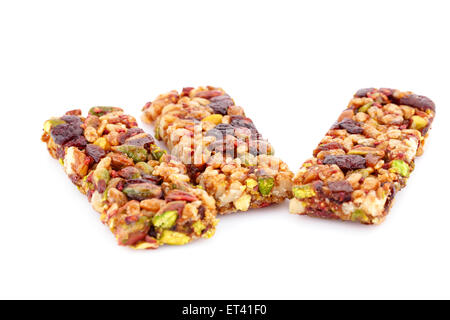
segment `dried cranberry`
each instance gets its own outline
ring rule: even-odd
[[[135,127],[137,128],[132,128],[126,131],[119,134],[118,139],[119,144],[124,144],[127,139],[133,136],[144,132],[142,129]]]
[[[87,196],[89,203],[91,201],[93,193],[94,193],[94,190],[88,190],[87,192]]]
[[[314,152],[314,156],[316,156],[319,152],[324,151],[339,149],[343,149],[343,147],[340,143],[336,142],[332,142],[318,146]]]
[[[360,123],[351,119],[344,119],[344,120],[335,124],[332,128],[333,129],[344,129],[351,134],[360,134],[364,131]]]
[[[91,157],[94,161],[96,163],[98,163],[106,154],[105,150],[98,146],[93,144],[88,144],[85,150],[87,155]]]
[[[329,155],[324,158],[323,163],[324,164],[329,164],[327,165],[336,164],[340,169],[345,170],[349,170],[362,169],[366,167],[366,163],[365,158],[359,155]]]
[[[65,143],[64,142],[64,147],[76,147],[80,149],[84,149],[86,147],[87,143],[87,141],[84,136],[79,136],[75,138]]]
[[[64,159],[65,155],[65,149],[63,147],[59,146],[58,146],[56,150],[56,154],[59,159]]]
[[[230,124],[235,127],[242,127],[250,129],[257,132],[256,128],[251,119],[247,118],[243,116],[231,116],[231,119]]]
[[[380,88],[379,92],[380,91],[381,92],[389,98],[391,98],[393,94],[395,91],[394,89],[388,88]]]
[[[330,197],[334,200],[340,203],[350,201],[351,199],[351,195],[353,191],[353,189],[349,182],[345,180],[340,180],[342,181],[337,181],[328,183],[328,187],[331,193]]]
[[[82,135],[83,131],[79,124],[64,123],[56,126],[52,128],[50,132],[51,136],[55,142],[56,144],[61,145],[73,139]],[[68,117],[73,117],[71,116],[65,116]],[[77,118],[78,120],[78,117],[74,117]]]
[[[205,217],[205,211],[206,211],[204,206],[202,204],[198,209],[198,217],[199,215],[200,219],[204,219]]]
[[[106,181],[102,179],[98,181],[97,186],[97,190],[99,193],[103,193],[106,189]]]
[[[214,113],[219,114],[226,115],[227,113],[228,107],[234,105],[234,103],[230,96],[226,94],[220,96],[214,97],[210,99],[211,103],[208,105],[212,110],[213,108]]]
[[[323,187],[324,183],[320,180],[317,180],[312,183],[313,188],[318,194],[322,194],[323,192]]]
[[[359,90],[355,93],[355,97],[360,97],[358,98],[366,97],[368,93],[371,93],[377,90],[374,88],[364,88]]]
[[[127,145],[131,145],[143,147],[149,150],[151,144],[154,144],[154,138],[147,134],[140,134],[127,139],[126,138],[125,144]]]
[[[418,109],[422,110],[426,110],[429,109],[433,111],[435,111],[435,105],[433,101],[427,97],[419,95],[414,94],[410,94],[398,99],[397,103],[399,104],[411,106]]]
[[[226,135],[234,135],[234,127],[228,124],[225,124],[221,123],[212,129],[206,132],[206,136],[215,136],[218,140],[222,140]]]
[[[116,188],[120,191],[122,191],[125,186],[126,181],[125,180],[121,180],[117,183]]]
[[[396,189],[395,185],[391,184],[390,187],[390,193],[387,198],[385,205],[385,210],[389,210],[392,205],[394,198],[397,192],[397,187]]]
[[[185,96],[189,96],[190,92],[195,88],[192,87],[184,87],[182,90],[181,96],[183,97]]]
[[[78,116],[74,115],[65,115],[60,118],[60,119],[68,123],[76,125],[81,125],[81,120]]]
[[[198,176],[205,170],[206,166],[206,164],[198,165],[191,164],[187,164],[186,166],[187,170],[187,174],[190,178],[192,183],[193,182],[196,182]]]

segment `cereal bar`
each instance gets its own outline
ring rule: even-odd
[[[293,175],[286,164],[273,155],[273,148],[269,142],[263,138],[250,118],[245,115],[243,108],[235,104],[234,100],[220,88],[210,87],[202,87],[194,88],[184,88],[181,92],[173,91],[159,96],[152,102],[147,103],[143,109],[143,120],[149,123],[155,122],[155,137],[164,141],[173,155],[180,159],[188,168],[188,172],[192,180],[196,182],[215,198],[218,212],[222,214],[262,207],[281,202],[291,196],[292,179]]]
[[[429,98],[411,93],[397,90],[368,88],[359,90],[336,122],[327,133],[313,153],[313,157],[305,162],[294,178],[293,197],[290,203],[290,213],[314,216],[325,218],[358,221],[365,224],[379,224],[384,220],[392,205],[396,192],[405,187],[407,180],[414,168],[415,157],[423,154],[423,147],[435,115],[435,105]]]
[[[95,210],[100,213],[101,221],[108,226],[117,239],[119,244],[137,249],[154,249],[163,244],[179,245],[188,243],[193,239],[202,237],[207,238],[213,235],[217,221],[215,203],[214,199],[203,190],[191,185],[185,166],[155,145],[153,137],[145,133],[138,127],[135,119],[131,116],[124,114],[122,109],[114,107],[93,107],[87,117],[82,117],[80,110],[69,111],[64,116],[47,120],[44,124],[44,132],[41,140],[46,143],[50,155],[60,161],[70,179],[88,199]]]

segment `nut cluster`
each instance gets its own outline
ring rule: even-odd
[[[414,167],[415,157],[422,154],[423,146],[435,114],[434,102],[425,97],[416,95],[412,93],[389,89],[376,89],[371,88],[358,91],[338,120],[327,133],[313,153],[314,157],[306,161],[295,176],[293,189],[294,199],[291,200],[290,209],[292,213],[305,214],[327,218],[358,221],[369,224],[382,222],[389,210],[396,192],[405,186],[408,178]]]
[[[116,237],[120,245],[130,246],[137,249],[153,249],[162,244],[185,244],[196,238],[203,237],[210,237],[214,232],[217,221],[216,216],[215,200],[203,190],[192,186],[185,166],[155,145],[153,138],[138,127],[134,118],[123,113],[122,109],[111,107],[93,107],[85,119],[79,110],[70,111],[60,118],[53,118],[45,122],[42,139],[46,144],[51,155],[59,159],[72,182],[76,184],[81,192],[86,194],[94,209],[101,214],[101,221],[108,226]]]
[[[235,104],[233,99],[220,88],[210,87],[189,88],[183,88],[181,93],[174,91],[158,96],[156,100],[145,105],[143,109],[143,119],[148,122],[155,122],[155,136],[163,140],[167,145],[172,154],[188,165],[188,173],[192,179],[204,188],[209,194],[214,195],[219,213],[228,213],[236,211],[245,211],[251,208],[263,207],[282,201],[291,195],[291,180],[293,175],[285,163],[273,156],[273,148],[268,141],[263,138],[251,119],[246,116],[243,109]]]

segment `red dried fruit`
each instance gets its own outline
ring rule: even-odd
[[[185,201],[190,202],[197,201],[198,199],[196,196],[184,191],[178,190],[172,190],[168,192],[165,197],[165,200],[169,202],[172,201]]]
[[[132,128],[128,130],[125,132],[120,133],[118,136],[118,140],[119,144],[124,144],[127,139],[133,136],[144,132],[142,129],[135,127],[137,128]]]
[[[205,170],[206,166],[206,164],[198,165],[191,164],[187,164],[186,166],[187,170],[187,174],[190,178],[192,182],[196,182],[197,177]]]
[[[234,103],[230,96],[226,94],[224,94],[210,99],[211,103],[208,105],[214,112],[216,114],[226,115],[227,113],[228,107],[234,105]]]
[[[349,170],[362,169],[366,167],[366,163],[365,158],[359,155],[329,155],[324,158],[323,163],[327,165],[336,164],[340,169],[345,170]]]
[[[190,92],[195,88],[192,87],[184,87],[182,90],[181,95],[182,97],[187,96],[189,96]]]
[[[247,128],[253,131],[257,132],[257,130],[254,124],[251,119],[246,117],[237,115],[238,116],[231,116],[231,119],[230,124],[235,127],[242,127]]]
[[[326,144],[320,145],[318,146],[314,152],[314,156],[316,156],[319,152],[324,151],[339,149],[344,149],[342,145],[340,143],[336,142],[331,142]]]
[[[67,122],[68,123],[61,124],[54,127],[50,130],[50,132],[51,136],[56,144],[61,145],[82,135],[83,131],[79,124],[75,123],[71,123]],[[71,116],[65,116],[68,117],[73,117]]]
[[[340,180],[342,181],[337,181],[328,183],[328,187],[331,193],[330,198],[340,203],[350,201],[353,190],[352,186],[349,182],[345,180]]]
[[[103,193],[106,189],[106,181],[102,179],[98,181],[97,186],[97,190],[99,193]]]
[[[371,93],[377,90],[374,88],[364,88],[359,90],[355,93],[355,97],[360,97],[358,98],[366,97],[368,93]]]
[[[88,144],[85,150],[87,155],[91,157],[94,161],[96,163],[98,163],[106,154],[105,150],[98,146],[93,144]]]
[[[198,217],[199,215],[200,219],[204,219],[205,217],[205,212],[206,210],[204,206],[202,204],[198,209]]]
[[[206,136],[212,136],[216,137],[216,140],[223,140],[226,135],[234,135],[234,127],[228,124],[223,124],[223,123],[218,125],[212,129],[206,132]]]
[[[398,99],[397,103],[399,104],[411,106],[413,107],[424,111],[428,109],[435,111],[435,105],[433,101],[427,97],[419,95],[414,94],[410,94]]]
[[[141,133],[143,134],[139,134],[125,140],[126,141],[122,144],[129,145],[131,145],[143,147],[148,150],[150,150],[150,145],[155,143],[153,142],[155,142],[152,136],[148,135],[149,134]]]
[[[355,121],[351,119],[344,119],[344,120],[333,125],[332,129],[344,129],[351,134],[360,134],[364,131],[359,122]]]
[[[394,89],[388,88],[380,88],[379,91],[385,95],[387,96],[385,97],[391,98],[393,94],[395,91]]]
[[[84,136],[79,136],[63,144],[64,147],[76,147],[80,149],[84,149],[86,146],[87,145],[87,141]]]

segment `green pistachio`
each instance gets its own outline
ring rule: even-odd
[[[410,169],[408,165],[405,161],[396,159],[392,161],[390,166],[393,171],[399,174],[404,177],[409,177],[410,171]]]
[[[309,185],[294,186],[292,190],[295,197],[299,199],[303,199],[313,197],[317,194],[316,193],[312,187],[312,186],[308,184]]]
[[[154,168],[147,163],[145,162],[137,162],[135,166],[139,171],[141,174],[150,175],[152,174]]]
[[[93,174],[93,178],[96,184],[97,183],[101,180],[104,180],[106,184],[109,182],[110,176],[108,169],[104,168],[99,168],[95,170]]]
[[[152,156],[154,160],[158,160],[158,162],[165,153],[166,155],[166,151],[155,145],[151,145],[150,150]]]
[[[196,221],[192,226],[193,229],[196,235],[200,235],[201,233],[206,227],[203,223],[203,222],[199,220],[200,221]]]
[[[161,235],[158,242],[171,245],[182,245],[186,244],[190,241],[190,237],[182,233],[169,230],[164,230]]]
[[[248,166],[256,166],[257,162],[257,158],[253,155],[249,153],[246,153],[242,155],[241,154],[240,158],[243,164],[243,165]]]
[[[264,177],[258,179],[258,188],[261,195],[266,196],[270,194],[274,186],[274,178],[270,177]]]
[[[115,151],[117,151],[125,154],[136,162],[146,161],[148,156],[148,152],[147,151],[144,147],[131,145],[121,145],[111,148]]]
[[[368,223],[369,221],[369,219],[365,213],[362,209],[357,209],[352,213],[351,218],[351,220],[354,221],[359,221],[363,223]]]
[[[159,215],[155,215],[152,220],[154,226],[158,228],[167,229],[168,229],[174,226],[176,221],[178,217],[178,211],[176,210],[171,210],[163,213]]]
[[[162,195],[162,191],[160,186],[155,185],[151,183],[136,183],[128,185],[125,189],[124,187],[123,192],[126,194],[128,198],[135,200],[141,201],[145,199],[154,198],[158,198]]]
[[[366,104],[359,108],[358,112],[364,112],[364,113],[368,111],[368,109],[372,106],[373,102],[370,102]]]

